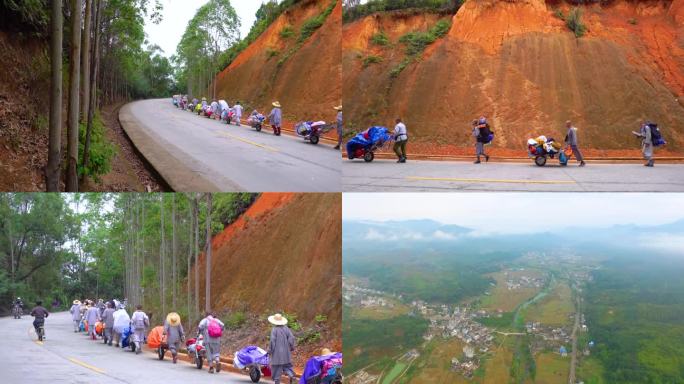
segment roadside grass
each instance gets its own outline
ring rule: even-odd
[[[604,378],[604,369],[600,361],[594,357],[590,356],[581,358],[578,364],[576,376],[579,381],[584,381],[585,384],[605,384],[607,383]]]
[[[535,383],[543,384],[560,383],[567,381],[570,365],[570,356],[563,358],[559,354],[551,352],[542,352],[537,355],[535,359],[536,361],[536,378]]]

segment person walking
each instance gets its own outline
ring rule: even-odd
[[[272,378],[275,384],[279,384],[282,375],[284,374],[290,378],[291,383],[294,376],[294,372],[292,366],[292,359],[291,355],[295,347],[295,339],[291,331],[287,326],[288,320],[278,313],[268,317],[268,321],[273,325],[271,332],[268,354],[269,354],[272,373]]]
[[[113,332],[114,322],[114,315],[115,311],[113,307],[113,302],[106,302],[106,308],[103,313],[101,321],[104,323],[104,327],[103,334],[104,343],[110,346],[112,345]]]
[[[131,317],[130,324],[133,332],[132,334],[133,340],[136,348],[135,353],[138,354],[141,352],[141,347],[142,343],[145,338],[147,329],[150,325],[149,318],[146,313],[142,311],[142,305],[137,305],[136,310]]]
[[[224,323],[217,319],[213,313],[207,311],[205,319],[201,320],[198,326],[199,332],[203,334],[204,338],[204,346],[206,349],[207,357],[209,360],[209,373],[219,372],[221,368],[220,357],[220,340],[225,327]]]
[[[233,108],[234,109],[234,113],[237,127],[238,126],[241,126],[241,118],[243,110],[243,108],[241,105],[240,101],[237,101]]]
[[[106,306],[102,298],[98,299],[97,308],[98,306],[98,315],[101,320],[103,317],[104,310],[106,309]]]
[[[573,154],[580,163],[579,166],[582,167],[586,165],[582,155],[578,147],[577,128],[573,126],[572,122],[569,119],[566,123],[567,133],[565,139],[565,143],[571,147]]]
[[[333,108],[337,111],[336,120],[336,127],[338,136],[338,140],[337,144],[334,148],[334,149],[339,150],[341,146],[343,134],[343,122],[342,105]]]
[[[85,314],[85,318],[87,322],[88,326],[88,333],[92,340],[96,340],[97,336],[96,329],[96,324],[99,319],[98,310],[97,306],[93,305],[93,301],[90,301],[90,306]]]
[[[81,315],[80,310],[81,302],[77,299],[73,301],[73,302],[69,312],[72,316],[72,322],[74,326],[74,333],[75,333],[79,332],[80,328]]]
[[[177,313],[173,312],[168,314],[164,325],[164,329],[163,333],[167,338],[166,340],[170,351],[171,351],[173,364],[177,364],[177,351],[180,349],[181,343],[185,338],[184,330],[181,321],[180,317]]]
[[[652,135],[651,128],[648,122],[641,123],[640,132],[633,132],[636,136],[642,139],[641,143],[641,147],[643,156],[646,161],[645,166],[650,167],[654,167],[654,161],[653,157],[654,153],[654,148]]]
[[[406,144],[408,140],[407,129],[401,118],[396,118],[396,124],[394,128],[394,136],[395,142],[393,148],[393,150],[396,154],[398,158],[398,163],[406,163]]]
[[[473,164],[479,164],[482,163],[480,159],[483,155],[487,163],[489,159],[489,155],[485,154],[485,144],[489,142],[489,137],[491,130],[489,125],[486,119],[483,115],[479,120],[473,120],[473,129],[472,133],[476,140],[476,160]]]
[[[282,114],[281,105],[277,100],[271,104],[274,108],[271,111],[268,116],[269,122],[271,123],[273,131],[275,136],[280,136],[281,134]]]
[[[122,335],[124,331],[130,324],[130,317],[121,303],[117,307],[118,309],[114,312],[113,317],[114,318],[113,335],[114,342],[116,347],[119,347],[121,340]]]

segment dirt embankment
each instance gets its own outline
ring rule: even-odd
[[[302,25],[309,19],[322,13],[331,5],[331,0],[308,0],[291,7],[278,17],[262,35],[235,59],[233,63],[217,76],[217,93],[219,99],[226,99],[231,105],[238,100],[249,109],[247,113],[255,108],[265,114],[271,110],[271,103],[277,100],[282,104],[284,117],[287,121],[316,120],[332,121],[335,116],[334,106],[339,105],[341,101],[341,90],[339,86],[341,75],[340,50],[342,2],[338,0],[333,12],[328,16],[324,24],[297,49],[296,47]],[[294,48],[297,50],[279,65],[280,61]],[[292,31],[291,36],[287,37],[287,33],[281,34],[284,30]]]
[[[407,123],[413,142],[424,152],[456,152],[472,145],[469,122],[481,114],[488,116],[496,134],[493,146],[503,154],[520,153],[527,138],[541,134],[558,138],[564,138],[564,122],[570,118],[580,130],[580,144],[613,155],[630,154],[639,144],[630,134],[644,118],[659,122],[669,143],[665,152],[684,152],[684,1],[614,1],[607,5],[582,6],[582,19],[588,30],[585,36],[577,39],[557,14],[568,15],[572,7],[567,2],[479,0],[468,0],[451,19],[452,25],[448,34],[431,45],[395,78],[388,75],[406,56],[398,38],[408,31],[426,31],[440,19],[434,15],[391,13],[370,16],[343,26],[343,97],[347,110],[347,129],[357,131],[376,124],[390,125],[394,117],[402,116]],[[383,31],[391,39],[388,46],[370,44],[370,36]],[[370,55],[382,57],[382,62],[365,66],[362,59]]]
[[[212,239],[212,307],[226,320],[234,312],[245,312],[248,321],[244,328],[232,331],[224,338],[224,352],[231,352],[250,344],[266,346],[270,327],[266,319],[267,315],[279,312],[296,315],[304,329],[295,333],[298,338],[310,337],[309,341],[301,341],[296,353],[296,361],[301,365],[310,355],[317,354],[323,346],[341,351],[341,221],[341,197],[334,194],[317,194],[263,193],[241,217]],[[204,293],[204,254],[198,263],[201,272],[200,292]],[[320,321],[324,316],[328,320]]]

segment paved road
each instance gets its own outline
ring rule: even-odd
[[[163,384],[170,383],[252,383],[248,376],[223,371],[218,374],[208,374],[206,368],[200,371],[188,363],[180,361],[175,366],[167,359],[159,361],[153,352],[145,352],[139,355],[113,347],[104,346],[101,341],[91,341],[82,333],[74,334],[69,314],[63,312],[52,314],[46,321],[46,341],[41,344],[36,341],[32,331],[32,318],[26,315],[20,320],[5,317],[0,319],[0,338],[2,342],[4,355],[0,360],[1,383],[98,383],[125,383]]]
[[[340,152],[325,144],[312,145],[300,138],[284,135],[277,137],[266,129],[259,132],[245,125],[240,127],[224,124],[175,108],[168,98],[133,102],[123,107],[119,115],[122,124],[136,146],[171,186],[178,191],[204,191],[209,190],[232,191],[250,191],[325,192],[340,191],[341,167]]]
[[[376,160],[371,163],[365,163],[361,160],[350,161],[345,159],[342,165],[342,191],[515,191],[640,191],[644,192],[665,191],[684,191],[684,164],[658,164],[652,169],[639,164],[590,164],[583,168],[572,164],[567,167],[552,165],[538,167],[532,163],[503,163],[473,164],[469,162],[435,161],[410,161],[404,164],[399,164],[391,160]]]

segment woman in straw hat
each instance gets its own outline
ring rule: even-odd
[[[342,109],[342,105],[333,108],[337,111],[336,121],[336,125],[338,137],[338,141],[337,146],[333,149],[339,150],[341,146],[343,133],[343,126]]]
[[[281,132],[282,114],[280,102],[276,101],[272,103],[274,108],[271,111],[268,116],[269,121],[271,124],[275,135],[280,137]]]
[[[271,332],[269,348],[269,354],[273,380],[275,384],[279,384],[282,373],[286,375],[290,378],[291,383],[294,376],[294,372],[292,366],[291,354],[295,346],[295,339],[291,331],[287,325],[287,318],[278,313],[268,317],[268,321],[274,325]]]
[[[163,335],[167,336],[167,343],[172,355],[173,363],[176,364],[177,360],[177,351],[180,347],[181,343],[185,338],[184,330],[181,321],[180,316],[176,312],[172,312],[167,315],[166,320],[164,326],[164,330]]]
[[[80,311],[81,303],[79,300],[74,300],[70,309],[70,312],[72,316],[72,320],[74,325],[74,333],[75,333],[79,332],[80,327],[81,313]]]

